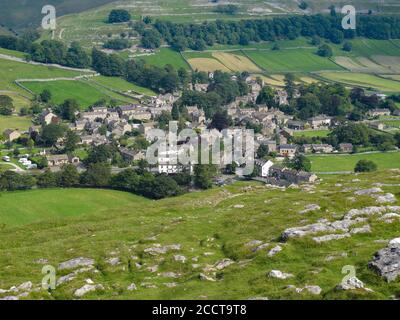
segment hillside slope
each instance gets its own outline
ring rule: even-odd
[[[372,174],[336,176],[323,176],[323,180],[315,185],[305,185],[300,188],[278,189],[255,183],[243,182],[229,186],[158,201],[152,201],[125,193],[103,190],[40,190],[1,194],[2,204],[0,208],[0,268],[2,272],[0,288],[5,289],[32,280],[33,288],[0,294],[0,297],[29,293],[29,298],[68,299],[77,298],[76,290],[93,281],[95,290],[83,295],[88,299],[150,299],[245,299],[265,296],[271,299],[362,299],[366,298],[389,299],[400,296],[400,281],[388,283],[367,267],[376,251],[386,247],[389,240],[400,236],[398,218],[383,215],[388,212],[400,212],[400,170],[390,170]],[[315,233],[296,238],[291,236],[283,242],[281,237],[286,228],[305,227],[318,221],[322,225],[335,221],[336,226],[342,226],[342,230]],[[373,291],[359,290],[340,291],[335,289],[345,275],[341,273],[344,266],[353,266],[359,279]],[[56,267],[59,286],[50,293],[39,289],[44,264]],[[272,269],[293,275],[285,280],[268,276]],[[392,193],[396,200],[391,203],[383,203],[383,194]],[[318,286],[323,290],[296,290],[288,284],[302,289],[306,286]],[[331,234],[336,234],[339,238],[324,242],[320,239],[333,238]],[[361,191],[373,187],[381,189]],[[69,261],[80,257],[85,259]]]

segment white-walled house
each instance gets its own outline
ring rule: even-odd
[[[255,159],[255,165],[260,168],[262,178],[263,177],[267,177],[269,174],[270,169],[274,164],[272,161],[268,160],[269,161],[261,160],[257,159],[256,161]]]

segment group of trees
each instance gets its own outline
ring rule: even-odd
[[[11,115],[14,109],[13,101],[12,98],[6,95],[0,95],[0,115]]]
[[[28,53],[31,60],[46,63],[51,63],[63,65],[76,68],[85,68],[90,67],[91,64],[90,57],[82,47],[76,42],[71,43],[70,47],[68,47],[63,43],[59,41],[53,40],[45,40],[40,43],[33,43]]]
[[[320,14],[308,16],[279,17],[272,19],[262,19],[231,21],[225,21],[221,20],[205,22],[201,24],[194,23],[190,24],[176,23],[158,20],[153,24],[157,32],[142,34],[144,38],[157,36],[162,38],[175,49],[181,51],[186,48],[190,48],[194,50],[202,50],[207,46],[211,46],[216,43],[221,44],[238,45],[236,44],[246,45],[250,42],[273,41],[285,39],[292,40],[301,36],[316,37],[327,39],[337,44],[342,43],[344,39],[351,39],[357,36],[361,36],[376,39],[381,39],[400,38],[400,18],[395,16],[359,16],[357,23],[357,30],[343,30],[341,23],[341,17],[334,15],[323,15]],[[324,47],[323,54],[329,54],[329,50]],[[144,43],[148,42],[145,38]]]
[[[130,47],[131,44],[129,40],[128,39],[124,39],[118,38],[117,39],[113,39],[109,40],[105,43],[104,43],[103,47],[107,49],[120,50],[126,49],[126,48]]]
[[[134,60],[124,61],[122,58],[115,54],[111,54],[109,55],[93,47],[92,56],[92,65],[95,70],[103,75],[110,76],[123,76],[126,80],[159,92],[173,92],[187,83],[188,75],[187,71],[184,69],[175,70],[171,65],[167,65],[163,68],[148,64],[143,60]]]
[[[115,9],[111,11],[108,18],[108,22],[111,23],[116,23],[127,22],[131,20],[131,16],[129,12],[123,9]]]

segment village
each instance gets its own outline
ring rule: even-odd
[[[283,112],[278,108],[256,103],[265,84],[262,80],[249,76],[244,79],[249,88],[249,94],[236,97],[234,101],[220,108],[234,122],[230,129],[247,129],[249,123],[260,128],[255,134],[256,172],[253,176],[267,183],[282,185],[296,183],[313,182],[317,179],[315,174],[301,170],[294,170],[283,165],[286,159],[290,160],[301,154],[305,155],[315,153],[325,154],[338,153],[351,153],[355,151],[352,143],[346,142],[339,143],[336,147],[326,143],[310,143],[294,144],[295,132],[329,130],[342,123],[333,117],[322,114],[312,117],[305,121]],[[169,93],[151,97],[139,96],[139,103],[113,107],[101,106],[93,106],[87,111],[75,111],[74,120],[67,123],[68,129],[77,136],[76,150],[84,150],[91,146],[105,145],[115,143],[124,162],[124,167],[133,167],[146,158],[146,148],[152,142],[147,137],[149,130],[162,127],[158,120],[163,116],[171,114],[174,105],[182,95],[178,92],[173,94]],[[64,136],[58,138],[55,144],[50,147],[39,148],[37,154],[11,152],[1,158],[5,162],[16,162],[16,170],[20,172],[27,170],[43,170],[47,168],[55,172],[60,170],[64,165],[72,164],[82,171],[86,170],[78,152],[63,153],[66,140]],[[27,132],[7,129],[2,133],[9,150],[22,138],[32,138],[40,136],[43,128],[52,124],[58,125],[66,122],[50,108],[46,108],[37,116],[36,125],[31,126]],[[205,112],[196,105],[186,105],[187,117],[183,127],[194,129],[200,134],[212,125],[212,119],[207,118]],[[192,172],[194,168],[170,163],[169,155],[159,155],[159,163],[150,170],[157,174],[175,174],[185,171]],[[399,116],[399,109],[392,113],[390,109],[370,109],[367,114],[370,119],[376,119],[381,116]],[[275,106],[289,105],[288,94],[284,89],[277,89],[274,96]],[[210,83],[192,83],[189,88],[195,92],[207,92]],[[368,127],[378,130],[384,130],[384,124],[374,120],[363,121]],[[34,160],[39,157],[45,159],[40,167]],[[292,98],[300,98],[300,92],[296,89]],[[376,94],[380,100],[384,100],[386,96]],[[210,72],[208,76],[211,82],[214,75]],[[231,81],[237,81],[237,76],[232,76]],[[121,168],[113,167],[114,172],[118,172]],[[225,168],[220,166],[219,170],[222,174]],[[136,144],[137,139],[143,146]],[[264,152],[257,152],[261,148]]]

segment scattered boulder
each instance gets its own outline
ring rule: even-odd
[[[281,251],[282,251],[282,247],[279,245],[276,246],[269,251],[267,255],[269,256],[267,257],[272,257]]]
[[[263,242],[259,240],[252,240],[245,244],[245,246],[250,247],[258,246],[262,244]]]
[[[366,224],[368,225],[361,226],[363,227],[354,228],[349,232],[352,234],[369,233],[371,233],[371,229],[370,225]]]
[[[391,240],[386,248],[382,249],[375,253],[373,259],[369,262],[368,266],[382,277],[388,282],[395,281],[400,274],[400,238],[396,238]]]
[[[318,237],[313,237],[313,240],[318,243],[326,242],[328,241],[337,240],[349,237],[352,236],[348,233],[345,233],[341,234],[330,234]]]
[[[181,245],[180,244],[176,244],[161,246],[161,244],[154,244],[154,246],[149,248],[144,249],[144,252],[152,255],[165,254],[169,251],[172,250],[179,250],[181,249]]]
[[[152,273],[156,272],[158,271],[158,267],[160,266],[157,265],[153,265],[155,266],[151,266],[147,267],[147,270]]]
[[[100,290],[104,290],[104,288],[101,284],[95,285],[91,284],[87,284],[82,287],[78,289],[74,292],[74,295],[77,297],[81,297],[85,295],[90,292]]]
[[[127,288],[128,291],[133,291],[137,290],[137,287],[135,283],[131,283]]]
[[[318,295],[322,292],[322,290],[319,286],[315,285],[307,285],[303,288],[297,288],[297,287],[293,285],[288,285],[286,288],[290,289],[294,289],[297,293],[301,293],[305,291],[307,291],[311,294]]]
[[[43,258],[41,258],[34,261],[34,262],[38,264],[43,264],[43,265],[48,263],[48,260]]]
[[[264,243],[260,245],[259,245],[251,250],[254,252],[256,252],[264,249],[268,247],[269,245],[269,243]]]
[[[373,188],[360,190],[355,191],[354,194],[359,196],[364,195],[369,195],[378,193],[382,193],[384,191],[381,188],[377,187]]]
[[[376,198],[376,202],[380,204],[390,203],[394,203],[398,200],[396,198],[393,194],[389,193],[386,193],[388,194],[377,196]]]
[[[169,288],[172,288],[177,286],[178,285],[174,282],[170,283],[164,283],[165,286]]]
[[[175,255],[174,258],[174,260],[180,262],[185,263],[187,259],[186,258],[185,256],[181,255]]]
[[[217,280],[209,276],[202,273],[200,273],[199,278],[200,280],[205,281],[209,281],[214,282]]]
[[[71,280],[75,279],[75,274],[73,273],[69,273],[71,274],[68,274],[64,276],[59,277],[56,282],[58,286],[59,285],[60,285],[66,282],[73,281]]]
[[[88,266],[92,266],[95,262],[94,260],[89,258],[80,257],[78,258],[73,259],[60,263],[57,270],[72,269],[79,267]]]
[[[181,274],[173,272],[165,272],[158,275],[161,275],[162,277],[171,278],[178,278],[182,275]]]
[[[244,208],[244,205],[240,204],[236,204],[238,205],[234,205],[234,208]]]
[[[219,270],[221,270],[227,267],[232,264],[235,264],[233,263],[235,262],[230,259],[227,258],[223,259],[215,263],[214,267]]]
[[[310,204],[306,206],[304,210],[300,211],[300,214],[304,214],[312,211],[317,211],[321,209],[321,207],[319,205],[315,204]]]
[[[365,289],[364,284],[363,282],[356,277],[350,277],[344,281],[336,287],[339,290],[348,290],[361,289]]]
[[[29,291],[31,290],[33,285],[31,281],[26,281],[28,282],[25,282],[21,284],[17,287],[19,291],[20,290],[25,291]]]
[[[108,258],[106,261],[109,265],[114,266],[120,264],[120,258],[118,257],[111,257],[113,258]]]
[[[340,258],[344,258],[348,256],[346,252],[343,252],[339,254],[330,255],[325,258],[325,261],[329,262]]]
[[[286,279],[292,277],[293,277],[293,275],[288,273],[285,273],[279,270],[271,270],[268,274],[269,277],[273,278],[282,279]]]

